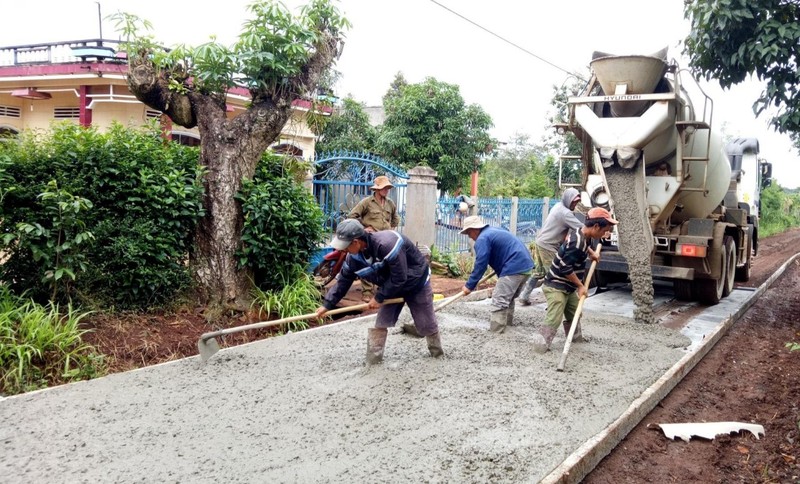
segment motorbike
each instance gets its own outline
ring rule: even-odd
[[[329,284],[336,276],[339,273],[347,255],[347,251],[338,250],[334,250],[325,255],[313,270],[312,273],[320,282],[323,287]]]

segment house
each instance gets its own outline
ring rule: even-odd
[[[0,135],[11,136],[28,129],[47,129],[53,120],[70,120],[82,126],[95,126],[101,131],[115,121],[128,125],[141,125],[149,118],[158,118],[166,135],[175,141],[189,145],[199,145],[198,128],[188,129],[173,124],[168,117],[138,101],[128,88],[126,83],[127,57],[119,48],[119,42],[99,39],[0,47]],[[305,121],[306,113],[313,107],[309,101],[296,100],[291,118],[283,128],[280,138],[271,147],[278,153],[288,153],[307,160],[313,158],[316,138]],[[228,116],[233,117],[245,110],[250,97],[247,89],[234,89],[229,92],[227,100]]]

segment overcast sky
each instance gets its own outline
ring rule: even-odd
[[[460,86],[465,102],[478,104],[492,116],[495,126],[491,134],[504,141],[516,133],[528,134],[535,142],[543,135],[553,87],[568,81],[568,72],[585,73],[594,50],[620,54],[649,54],[666,46],[684,68],[679,42],[688,33],[688,22],[683,19],[683,0],[609,0],[600,11],[595,0],[561,0],[554,2],[508,0],[341,0],[338,5],[353,25],[336,68],[344,75],[337,88],[340,96],[350,95],[368,105],[378,105],[396,73],[401,71],[409,82],[420,82],[427,76]],[[210,3],[169,0],[106,0],[99,2],[103,18],[121,9],[152,21],[156,38],[169,46],[180,43],[199,44],[213,35],[226,44],[233,43],[247,14],[245,7],[250,0],[232,0]],[[0,46],[94,38],[99,37],[98,2],[87,0],[30,0],[22,2],[3,2],[4,27],[0,32]],[[762,156],[774,164],[774,175],[784,187],[800,187],[799,158],[787,137],[768,130],[766,119],[755,119],[751,107],[762,88],[754,81],[724,92],[713,81],[700,83],[714,101],[714,123],[718,128],[724,121],[726,134],[759,138]],[[102,21],[103,37],[118,38],[111,21]],[[518,46],[511,45],[446,9],[454,11]],[[283,2],[292,8],[305,2],[290,0]]]

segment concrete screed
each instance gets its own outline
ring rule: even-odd
[[[650,385],[683,356],[690,339],[658,325],[636,324],[628,317],[602,315],[602,293],[588,299],[582,329],[591,342],[572,344],[565,372],[555,371],[565,339],[561,329],[549,354],[537,355],[532,351],[531,336],[544,315],[542,305],[516,309],[515,325],[502,334],[488,333],[489,301],[459,302],[438,313],[446,357],[438,360],[429,357],[423,340],[396,333],[390,334],[383,366],[364,367],[365,335],[375,319],[366,317],[221,351],[205,365],[197,357],[0,400],[1,482],[18,482],[537,482],[579,446],[610,424]]]

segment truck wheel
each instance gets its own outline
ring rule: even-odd
[[[712,250],[711,257],[718,258],[717,262],[721,268],[721,273],[719,279],[696,279],[694,282],[694,288],[697,296],[697,300],[703,304],[712,305],[718,304],[722,298],[725,284],[727,268],[726,263],[726,249],[724,244],[719,250]]]
[[[751,276],[751,270],[753,255],[753,243],[752,236],[754,231],[752,226],[749,226],[747,241],[747,244],[744,252],[745,256],[744,264],[740,267],[737,267],[735,273],[735,280],[741,282],[748,282]]]
[[[693,300],[693,286],[692,281],[688,280],[683,280],[677,279],[673,281],[673,287],[676,298],[681,301],[689,301]]]
[[[722,275],[724,282],[722,296],[727,297],[732,291],[734,287],[734,282],[736,267],[737,256],[736,255],[735,243],[732,237],[726,236],[724,240],[725,266],[723,268],[724,270]]]

